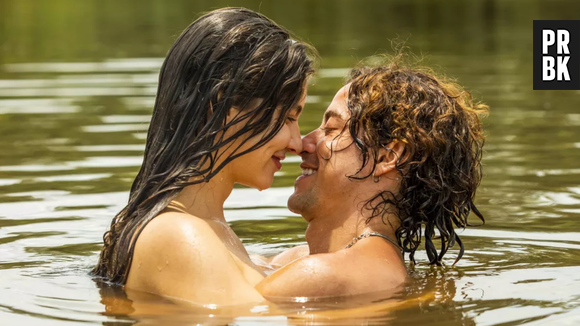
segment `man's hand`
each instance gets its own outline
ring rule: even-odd
[[[271,267],[270,261],[273,257],[268,258],[264,256],[256,254],[252,254],[251,253],[250,258],[254,264],[260,268],[264,273],[268,274],[276,270],[277,269],[272,266]]]
[[[266,257],[262,255],[256,254],[251,254],[250,257],[252,261],[255,265],[259,267],[268,274],[274,271],[291,262],[308,255],[309,251],[308,245],[301,245],[289,249],[282,252],[277,255],[270,257]]]

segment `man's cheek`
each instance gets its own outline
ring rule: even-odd
[[[317,152],[320,157],[326,160],[330,159],[332,151],[332,141],[327,139],[327,136],[324,136],[317,142],[316,147]]]
[[[333,152],[341,151],[345,150],[352,142],[347,140],[345,137],[339,136],[331,136],[331,138],[327,136],[323,136],[319,142],[319,147],[318,145],[319,150],[323,157],[327,158],[331,156],[336,154]]]

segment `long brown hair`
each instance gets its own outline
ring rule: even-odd
[[[132,185],[128,204],[114,218],[109,229],[104,235],[104,245],[93,273],[114,283],[125,283],[129,272],[136,239],[145,226],[163,210],[186,186],[208,181],[230,161],[262,146],[275,136],[287,118],[291,109],[299,102],[308,77],[313,73],[312,48],[302,43],[292,40],[288,32],[263,15],[244,8],[225,8],[205,14],[192,23],[179,37],[169,51],[160,72],[157,96],[148,133],[142,166]],[[245,150],[239,150],[244,142],[225,159],[218,156],[239,137],[250,138],[265,131],[258,143]],[[226,118],[230,107],[242,108],[242,113],[228,123]],[[225,131],[244,120],[245,125],[226,139]],[[249,106],[252,99],[262,99],[260,106],[254,107]],[[274,114],[277,107],[281,107],[279,116]]]
[[[464,247],[453,227],[463,228],[470,225],[467,219],[472,211],[483,223],[485,219],[474,203],[475,192],[482,178],[482,150],[485,139],[480,118],[488,113],[488,106],[473,101],[470,93],[464,90],[457,84],[443,77],[438,77],[431,69],[404,64],[402,54],[386,66],[356,68],[351,72],[348,106],[351,116],[347,127],[356,145],[362,152],[363,162],[359,171],[350,178],[368,178],[374,171],[374,166],[369,176],[355,176],[370,162],[376,162],[379,149],[384,148],[393,141],[400,141],[405,144],[405,148],[396,165],[401,181],[398,195],[388,191],[381,192],[367,202],[366,207],[371,209],[373,218],[394,212],[400,219],[400,225],[396,231],[399,242],[414,262],[414,255],[424,235],[427,254],[430,263],[439,265],[447,250],[457,242],[461,248],[456,261],[463,255]],[[435,227],[439,232],[441,244],[438,251],[434,243]]]

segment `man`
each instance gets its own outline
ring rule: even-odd
[[[451,82],[435,77],[429,70],[404,67],[394,63],[387,67],[355,69],[350,80],[336,95],[325,113],[321,126],[303,138],[302,175],[296,180],[295,190],[288,202],[289,209],[303,216],[308,223],[306,238],[308,245],[292,249],[274,258],[272,264],[286,265],[263,280],[256,288],[266,297],[310,297],[351,295],[370,292],[394,290],[405,282],[407,274],[402,251],[409,253],[412,261],[423,236],[430,263],[439,265],[446,251],[457,242],[460,246],[459,259],[463,253],[463,246],[453,227],[465,227],[471,210],[483,221],[483,217],[472,202],[481,178],[481,155],[484,138],[479,117],[487,112],[486,105],[473,103],[470,94]],[[438,251],[433,242],[436,227],[441,243]]]

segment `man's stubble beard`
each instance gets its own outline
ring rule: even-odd
[[[318,201],[318,192],[316,188],[312,187],[300,194],[293,193],[288,200],[288,206],[289,210],[297,214],[301,215],[308,221],[308,217],[314,214],[315,207]]]

